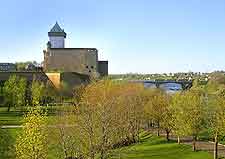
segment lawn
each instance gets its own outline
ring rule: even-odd
[[[0,158],[3,159],[14,159],[15,157],[15,147],[16,137],[21,129],[22,128],[12,128],[8,129],[1,129],[0,136],[4,138],[0,138],[1,143],[0,146]]]
[[[23,117],[23,112],[19,111],[17,111],[13,109],[9,112],[8,112],[6,107],[0,107],[0,125],[20,125],[22,121]]]
[[[149,134],[142,134],[141,141],[141,142],[130,146],[124,147],[120,149],[114,150],[110,159],[213,159],[212,155],[207,152],[201,151],[196,152],[192,152],[191,146],[180,144],[182,145],[179,145],[173,141],[167,142],[164,138]],[[21,129],[19,128],[15,128],[17,129],[5,129],[13,139],[11,140],[11,144],[15,144],[15,140],[16,136]],[[51,156],[55,156],[53,154],[49,154],[49,158],[51,158]]]
[[[111,159],[166,159],[213,159],[212,155],[207,152],[201,151],[196,152],[192,152],[191,146],[187,145],[182,145],[184,144],[179,145],[173,141],[167,142],[164,138],[149,134],[145,132],[140,135],[141,139],[139,143],[129,146],[118,149],[112,151]],[[8,109],[0,107],[0,125],[20,125],[22,121],[23,115],[23,113],[19,111],[13,110],[13,109],[9,112],[5,111]],[[5,133],[9,134],[10,139],[11,138],[7,144],[14,145],[16,136],[21,129],[22,128],[16,128],[14,129],[10,128],[8,129],[4,129]],[[49,121],[53,120],[55,116],[54,113],[50,113],[48,117]],[[51,151],[50,150],[49,158],[55,158],[53,154],[56,154]],[[12,155],[14,154],[14,150],[9,153]],[[0,147],[3,146],[2,144]]]
[[[21,125],[22,123],[23,115],[24,117],[25,112],[24,112],[20,110],[14,109],[16,108],[11,108],[11,109],[8,113],[7,108],[8,107],[0,107],[0,126],[5,125]],[[47,110],[48,114],[49,120],[53,120],[55,116],[55,112],[58,110],[60,110],[60,108],[56,107],[50,107],[44,106],[46,107],[42,107],[45,108]],[[28,107],[27,108],[28,110]]]
[[[153,135],[145,135],[147,136],[142,137],[141,142],[137,144],[130,146],[122,148],[119,150],[115,150],[111,158],[112,159],[163,159],[213,159],[212,155],[207,152],[201,151],[196,152],[192,152],[191,146],[187,145],[183,145],[183,144],[179,145],[173,141],[169,142],[167,142],[164,138],[155,136]]]

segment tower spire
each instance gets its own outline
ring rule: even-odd
[[[48,33],[50,45],[48,45],[52,47],[50,48],[64,48],[64,39],[66,38],[66,34],[64,30],[62,29],[61,28],[58,23],[57,20],[55,24],[52,28]]]

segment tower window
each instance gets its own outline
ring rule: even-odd
[[[91,69],[94,69],[94,66],[91,66]]]
[[[86,67],[87,68],[89,68],[87,64]]]

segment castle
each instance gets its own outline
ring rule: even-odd
[[[52,29],[48,32],[49,40],[47,44],[47,50],[44,50],[44,57],[43,68],[45,72],[74,72],[91,76],[104,76],[108,75],[108,61],[99,61],[98,58],[98,50],[95,48],[65,48],[65,39],[67,35],[64,30],[60,28],[59,24],[56,22]]]
[[[91,77],[100,77],[108,75],[108,61],[98,61],[98,50],[95,48],[65,48],[65,39],[67,35],[63,29],[61,29],[57,22],[49,32],[48,31],[49,40],[47,44],[47,49],[43,51],[44,53],[44,57],[43,66],[39,69],[33,69],[17,70],[15,64],[9,63],[0,63],[0,95],[2,91],[1,89],[6,81],[10,78],[11,75],[15,75],[26,78],[30,84],[34,79],[38,79],[41,82],[45,83],[49,80],[56,88],[60,88],[63,82],[70,88],[69,91],[72,92],[72,90],[75,86],[79,86],[82,84],[86,84],[90,81]],[[36,66],[33,67],[36,68]]]

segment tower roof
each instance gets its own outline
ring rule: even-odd
[[[50,31],[49,33],[48,31],[48,36],[62,36],[66,38],[66,34],[62,28],[61,30],[61,28],[57,22],[56,23]]]

